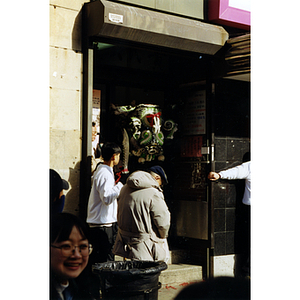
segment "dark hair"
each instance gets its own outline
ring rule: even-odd
[[[71,232],[74,226],[78,229],[83,238],[85,238],[89,240],[89,230],[87,224],[80,219],[76,216],[72,214],[68,213],[58,213],[52,217],[50,227],[50,243],[59,242],[63,241],[68,240]]]
[[[56,197],[58,199],[60,193],[63,189],[63,186],[61,178],[59,174],[54,170],[50,169],[50,177],[49,175],[50,183],[50,202],[52,203]]]
[[[57,200],[59,197],[60,192],[64,189],[66,190],[69,189],[69,185],[67,181],[62,179],[60,175],[54,170],[53,169],[49,169],[49,173],[50,189],[50,202],[52,203],[56,197]]]
[[[121,148],[115,143],[111,142],[106,142],[101,149],[102,157],[105,160],[103,161],[108,161],[112,158],[113,154],[117,154],[122,152]]]

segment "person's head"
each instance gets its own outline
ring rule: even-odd
[[[67,181],[61,178],[59,174],[54,170],[50,169],[49,179],[50,181],[50,200],[51,212],[55,213],[57,212],[61,212],[63,208],[64,202],[64,197],[63,190],[67,190],[69,189],[69,185]]]
[[[117,165],[119,162],[120,158],[120,154],[122,151],[120,147],[115,143],[111,142],[107,142],[102,146],[101,151],[102,157],[105,163],[106,162],[110,161],[114,164],[112,165]]]
[[[149,172],[159,184],[161,186],[166,185],[168,182],[166,174],[163,168],[159,166],[153,166],[149,168]]]
[[[89,244],[89,233],[87,225],[74,215],[67,213],[59,213],[52,217],[50,228],[50,264],[51,272],[58,282],[65,283],[70,279],[78,277],[87,265],[91,248]]]
[[[97,134],[97,130],[96,123],[94,122],[92,122],[92,140],[93,142],[96,138]]]

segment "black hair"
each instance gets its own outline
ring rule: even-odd
[[[101,151],[102,157],[104,161],[108,161],[112,158],[113,154],[117,154],[122,152],[121,148],[115,143],[111,142],[106,142],[101,149]]]
[[[49,177],[50,181],[50,190],[49,188],[50,194],[50,201],[52,203],[56,197],[57,200],[59,197],[60,192],[63,190],[63,184],[62,180],[60,176],[55,170],[51,169],[50,168],[50,173]]]
[[[69,239],[69,237],[74,226],[78,229],[83,238],[89,240],[89,229],[86,223],[84,222],[76,216],[72,214],[68,213],[58,213],[52,217],[50,227],[50,243],[59,242],[61,242]]]

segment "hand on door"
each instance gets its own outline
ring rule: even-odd
[[[211,181],[215,181],[219,179],[220,177],[220,175],[218,173],[214,172],[210,172],[208,175],[208,179],[213,180]]]

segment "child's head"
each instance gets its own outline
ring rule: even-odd
[[[108,161],[111,160],[113,155],[116,154],[120,154],[122,151],[120,147],[115,143],[111,142],[106,142],[101,149],[101,151],[102,157],[104,161]]]

